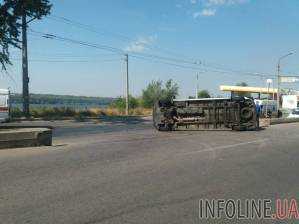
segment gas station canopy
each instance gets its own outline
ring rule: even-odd
[[[231,86],[221,85],[220,88],[221,91],[236,92],[256,93],[269,94],[275,94],[277,93],[277,89],[269,88],[256,87],[252,87],[246,86],[247,87],[239,86]]]

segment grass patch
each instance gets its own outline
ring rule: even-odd
[[[42,107],[38,108],[34,108],[30,109],[30,114],[31,118],[38,118],[46,120],[57,120],[61,119],[70,118],[74,119],[78,121],[83,121],[87,118],[97,118],[100,116],[125,116],[125,110],[111,107],[105,108],[93,108],[85,110],[77,110],[67,107]],[[138,107],[130,110],[130,116],[148,116],[152,114],[152,110],[150,109]],[[11,108],[11,115],[12,119],[15,119],[23,117],[22,111],[18,108]]]

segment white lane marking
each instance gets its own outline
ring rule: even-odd
[[[260,139],[258,140],[246,142],[244,142],[228,145],[220,146],[216,147],[208,148],[201,150],[189,152],[179,154],[181,155],[188,155],[195,154],[199,153],[212,151],[224,149],[230,148],[234,148],[240,146],[242,146],[250,144],[263,143],[269,140],[270,139]]]

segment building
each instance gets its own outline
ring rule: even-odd
[[[277,99],[277,89],[273,88],[269,88],[257,87],[253,87],[245,86],[247,87],[241,86],[233,86],[221,85],[220,88],[221,91],[231,92],[231,96],[242,94],[248,93],[253,94],[251,93],[255,93],[259,96],[256,98],[260,99],[262,94],[269,94],[269,98],[273,99]]]
[[[220,88],[221,91],[230,92],[232,97],[238,95],[251,94],[255,94],[258,96],[254,97],[260,104],[271,104],[273,108],[277,106],[273,105],[278,103],[276,103],[277,95],[277,89],[275,88],[270,88],[243,86],[233,86],[221,85]],[[293,109],[298,106],[299,98],[299,91],[292,90],[286,91],[285,90],[281,90],[280,105],[282,108],[287,109]],[[263,98],[267,100],[269,99],[270,101],[266,103],[262,101],[262,95],[266,95],[267,96]]]
[[[2,122],[8,119],[9,117],[9,90],[5,89],[0,89],[0,122]]]

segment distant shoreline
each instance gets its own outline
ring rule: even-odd
[[[101,108],[105,108],[109,106],[116,98],[110,97],[97,97],[79,96],[65,95],[43,94],[30,94],[30,103],[31,107],[35,108],[50,107],[57,107],[59,108],[64,107],[68,107],[74,109],[80,109]],[[22,95],[20,94],[15,94],[11,96],[10,102],[12,107],[21,108],[22,106]]]

